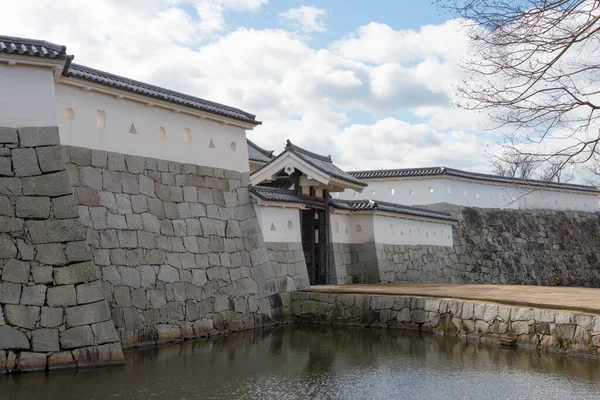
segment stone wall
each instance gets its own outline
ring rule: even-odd
[[[344,325],[415,330],[431,332],[447,335],[464,337],[470,340],[498,342],[507,344],[592,357],[598,357],[600,353],[600,316],[518,306],[507,306],[452,299],[361,294],[349,294],[306,292],[295,292],[284,295],[285,315],[290,321],[307,323]]]
[[[14,371],[51,370],[117,363],[123,362],[123,354],[108,305],[103,295],[99,270],[93,262],[90,250],[85,240],[85,230],[79,222],[77,210],[60,150],[57,127],[41,128],[0,128],[0,374]]]
[[[249,175],[233,171],[75,147],[64,147],[64,154],[79,210],[79,220],[87,228],[87,240],[92,250],[95,263],[101,267],[104,295],[110,304],[114,321],[124,347],[205,335],[211,333],[251,328],[281,320],[279,292],[291,289],[287,284],[289,278],[296,283],[300,268],[275,270],[272,265],[249,194]]]
[[[378,254],[381,270],[394,272],[384,281],[400,283],[471,283],[520,284],[562,286],[600,286],[600,214],[595,213],[519,210],[509,210],[466,208],[459,208],[455,211],[460,221],[454,229],[454,247],[383,245]]]
[[[277,281],[278,292],[283,293],[307,288],[310,286],[306,263],[301,243],[291,243],[265,242],[271,264],[273,276]]]
[[[330,268],[332,279],[332,284],[371,283],[381,282],[385,280],[383,274],[388,277],[387,271],[381,269],[381,264],[378,259],[380,244],[369,242],[370,243],[358,244],[330,243]]]

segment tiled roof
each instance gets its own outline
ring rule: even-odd
[[[80,65],[72,64],[64,75],[74,78],[111,87],[117,89],[196,109],[214,114],[223,116],[257,125],[261,123],[255,119],[255,115],[243,111],[239,109],[184,94],[112,74]]]
[[[450,221],[457,221],[457,219],[448,213],[428,210],[419,208],[406,206],[392,203],[370,200],[344,200],[332,199],[330,202],[331,206],[340,209],[352,211],[372,211],[376,210],[408,215],[447,220]]]
[[[306,203],[307,199],[302,197],[295,194],[295,192],[290,190],[263,186],[250,186],[250,192],[251,192],[261,199],[267,201],[283,202],[294,203]]]
[[[66,47],[64,46],[38,40],[6,36],[0,36],[0,53],[66,60],[63,75],[129,92],[172,103],[179,105],[257,125],[262,123],[255,120],[255,115],[245,112],[239,109],[159,87],[102,71],[71,63],[73,56],[66,54]]]
[[[64,46],[44,41],[0,35],[0,53],[45,58],[67,60],[67,66],[73,58],[73,56],[66,53],[66,47]]]
[[[337,167],[332,161],[330,156],[324,156],[308,151],[293,144],[288,139],[285,150],[288,151],[296,155],[309,164],[331,176],[341,180],[362,186],[367,186],[367,184]]]
[[[392,203],[369,200],[358,200],[354,201],[346,200],[330,199],[330,205],[335,208],[351,211],[374,211],[376,210],[414,216],[438,219],[449,221],[457,221],[457,219],[448,213],[428,210],[414,207],[410,207]],[[251,186],[250,191],[262,200],[276,202],[297,203],[304,204],[308,203],[311,199],[298,195],[293,191],[285,189],[262,186]]]
[[[270,161],[273,157],[274,151],[265,150],[257,145],[253,142],[247,139],[249,160],[257,162],[262,162],[266,163]]]
[[[477,180],[514,184],[527,186],[546,187],[560,189],[565,189],[600,193],[599,189],[593,186],[553,182],[549,182],[538,180],[525,179],[470,172],[451,168],[441,167],[429,167],[427,168],[393,169],[383,170],[350,171],[349,174],[359,179],[401,178],[408,177],[418,177],[444,175],[453,176]]]
[[[262,186],[274,188],[286,189],[290,190],[293,185],[293,181],[288,177],[283,177],[285,178],[277,177],[279,178],[273,181],[268,181],[260,183],[259,185]]]

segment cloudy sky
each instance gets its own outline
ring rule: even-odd
[[[498,141],[497,137],[480,129],[485,117],[452,108],[454,85],[461,83],[462,73],[456,62],[467,47],[457,22],[443,15],[426,1],[402,0],[316,0],[312,2],[291,0],[20,0],[5,3],[0,18],[1,33],[47,40],[66,45],[69,53],[75,55],[75,62],[241,108],[256,115],[264,124],[247,135],[263,147],[280,151],[287,139],[320,153],[332,155],[337,164],[346,169],[394,168],[441,165],[484,172],[489,171],[485,147]]]

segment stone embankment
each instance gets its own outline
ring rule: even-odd
[[[284,311],[288,321],[307,323],[344,325],[383,328],[392,328],[422,331],[461,337],[471,340],[497,342],[505,344],[590,357],[600,357],[600,315],[588,314],[518,306],[503,305],[455,299],[382,295],[334,293],[325,293],[301,291],[284,295]]]
[[[296,260],[293,250],[274,255],[266,246],[249,192],[249,174],[234,171],[64,145],[63,153],[78,208],[80,223],[87,228],[87,241],[91,248],[95,264],[101,269],[103,294],[110,306],[113,320],[124,348],[263,326],[277,321],[281,317],[279,293],[309,286],[304,258]]]
[[[16,371],[52,370],[119,363],[124,362],[121,347],[108,305],[103,295],[100,272],[92,260],[92,254],[86,242],[85,230],[79,222],[77,209],[60,152],[58,128],[0,128],[0,373]]]

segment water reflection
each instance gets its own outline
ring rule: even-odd
[[[471,343],[436,336],[396,330],[369,330],[305,326],[249,331],[215,339],[189,342],[177,345],[133,351],[126,354],[126,367],[46,374],[17,375],[0,378],[0,399],[103,399],[112,398],[143,399],[250,399],[263,398],[284,399],[307,398],[372,399],[434,399],[438,398],[485,399],[596,399],[600,398],[600,366],[596,361],[499,347],[494,345]]]

